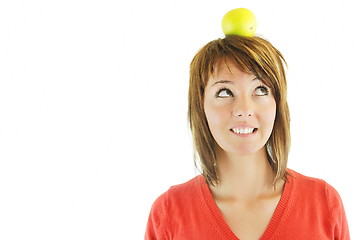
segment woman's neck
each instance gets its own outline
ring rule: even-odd
[[[217,164],[220,182],[214,187],[211,188],[212,192],[216,197],[230,199],[234,200],[249,201],[268,197],[270,195],[275,194],[274,190],[273,181],[275,176],[269,163],[265,148],[264,148],[254,154],[245,156],[240,156],[226,153],[223,150],[217,151]],[[281,190],[284,182],[279,181],[277,184],[277,190]]]

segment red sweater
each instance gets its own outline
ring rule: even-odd
[[[334,188],[322,180],[304,176],[292,170],[287,170],[290,174],[285,185],[283,193],[270,222],[260,240],[274,239],[297,240],[309,239],[322,240],[329,239],[350,240],[349,233],[346,217],[340,196]],[[155,201],[152,207],[147,226],[145,237],[146,240],[167,240],[171,239],[176,240],[238,240],[225,221],[212,196],[203,176],[197,176],[186,183],[172,187]]]

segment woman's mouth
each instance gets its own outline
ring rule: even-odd
[[[237,134],[243,135],[247,135],[255,133],[258,129],[256,128],[250,128],[246,127],[248,128],[235,128],[229,129],[233,132]]]

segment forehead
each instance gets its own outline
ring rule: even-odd
[[[238,74],[246,75],[248,77],[252,78],[254,77],[263,82],[267,86],[273,90],[275,94],[277,87],[276,81],[272,79],[266,74],[264,69],[259,67],[256,63],[251,61],[247,62],[239,56],[232,57],[230,56],[225,56],[217,59],[212,66],[208,76],[205,81],[204,86],[208,85],[208,83],[213,81],[218,78],[222,78],[227,76],[229,78],[233,77],[238,76]]]

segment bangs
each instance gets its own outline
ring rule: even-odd
[[[258,38],[254,37],[249,38],[234,36],[227,36],[227,38],[215,40],[205,46],[206,51],[203,52],[202,59],[197,59],[202,63],[200,67],[202,85],[204,88],[207,84],[209,77],[212,76],[217,68],[217,64],[222,60],[224,61],[230,71],[228,64],[229,61],[235,62],[240,70],[246,73],[255,75],[259,79],[272,90],[274,95],[278,89],[276,82],[278,82],[276,74],[272,71],[272,66],[278,64],[273,62],[271,56],[278,53],[271,53],[269,48],[267,46],[258,44]]]

